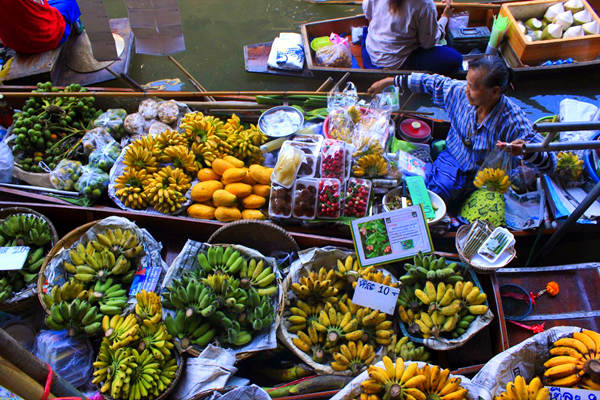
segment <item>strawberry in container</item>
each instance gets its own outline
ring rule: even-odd
[[[344,198],[344,206],[343,215],[349,217],[363,217],[366,215],[371,189],[371,181],[369,180],[357,178],[351,178],[347,181]]]
[[[318,196],[317,217],[322,218],[329,218],[334,219],[339,217],[341,213],[341,189],[340,180],[332,178],[320,178],[318,185]]]
[[[344,179],[346,166],[345,151],[345,143],[337,140],[329,139],[325,139],[321,148],[321,164],[320,173],[322,178],[331,178]]]

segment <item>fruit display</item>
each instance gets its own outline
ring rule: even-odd
[[[84,238],[67,250],[65,255],[57,255],[50,263],[60,278],[50,284],[48,289],[44,289],[42,300],[47,310],[46,325],[53,330],[68,329],[70,335],[86,334],[94,335],[100,332],[100,321],[104,315],[112,316],[121,314],[127,305],[129,288],[141,258],[146,254],[137,232],[132,229],[117,227],[108,227],[104,229],[97,229],[92,233],[88,232]]]
[[[323,178],[333,178],[342,179],[346,177],[345,158],[345,146],[343,142],[331,139],[325,139],[321,148],[321,161],[320,176]]]
[[[338,218],[341,214],[341,191],[340,180],[333,178],[321,178],[318,182],[318,195],[317,216],[320,218],[328,218],[333,219]]]
[[[578,387],[590,390],[600,390],[600,333],[590,330],[583,330],[554,341],[549,351],[550,357],[544,364],[545,370],[543,374],[544,383],[549,386],[572,387]]]
[[[388,171],[388,165],[387,161],[383,156],[383,148],[378,142],[370,141],[353,153],[353,157],[355,160],[352,172],[355,176],[369,178],[377,177],[386,175]]]
[[[243,219],[265,219],[265,215],[260,210],[265,205],[271,189],[271,176],[273,169],[256,164],[245,166],[244,162],[232,156],[225,156],[225,159],[217,158],[212,161],[212,167],[200,169],[197,174],[198,182],[191,187],[191,197],[194,203],[188,207],[187,214],[191,217],[207,219],[216,219],[222,222],[228,222]]]
[[[399,357],[407,361],[428,361],[430,358],[430,354],[424,346],[417,346],[406,336],[404,336],[398,341],[396,335],[392,335],[392,342],[388,345],[386,355],[393,360]]]
[[[28,254],[22,269],[15,271],[0,271],[0,303],[3,303],[13,297],[17,293],[30,284],[35,282],[45,257],[52,245],[52,237],[51,228],[45,220],[33,214],[11,214],[0,222],[0,247],[4,247],[25,246],[29,247]]]
[[[514,381],[508,382],[506,386],[506,391],[505,391],[494,397],[494,400],[549,400],[549,389],[544,387],[540,377],[535,377],[527,384],[526,380],[518,374]]]
[[[583,170],[583,160],[579,156],[574,153],[568,152],[558,152],[557,157],[556,174],[561,181],[566,183],[569,182],[577,182],[581,177]]]
[[[404,266],[406,273],[399,278],[403,284],[411,285],[418,282],[423,283],[427,280],[436,282],[441,281],[447,283],[455,283],[463,280],[459,266],[456,262],[447,263],[444,257],[437,258],[434,254],[426,256],[419,252],[413,259],[413,263],[405,263]]]
[[[485,168],[477,172],[474,182],[475,187],[480,188],[485,188],[488,190],[497,192],[503,194],[508,190],[510,186],[510,182],[509,177],[503,169],[495,168]]]
[[[174,355],[172,339],[161,319],[162,311],[160,304],[160,298],[152,292],[141,291],[136,295],[137,303],[135,314],[129,314],[125,316],[117,315],[111,317],[103,316],[101,326],[104,334],[96,360],[93,364],[94,368],[92,383],[98,386],[101,393],[115,400],[137,400],[146,399],[150,400],[156,398],[171,386],[176,376],[178,368],[178,362]],[[153,314],[147,314],[150,309]],[[154,306],[148,308],[149,303]]]
[[[317,195],[317,181],[313,179],[298,179],[295,184],[294,189],[293,212],[293,217],[301,219],[313,219],[316,217]]]
[[[391,277],[371,267],[363,269],[352,256],[335,259],[336,266],[302,270],[293,283],[290,275],[286,280],[289,284],[288,304],[281,327],[284,332],[284,343],[306,362],[324,368],[331,367],[326,373],[336,373],[350,375],[357,375],[372,363],[379,348],[390,345],[394,334],[391,317],[382,312],[354,304],[351,300],[351,295],[359,277],[397,287],[397,283],[393,282]]]
[[[95,100],[93,96],[81,97],[31,97],[26,100],[22,111],[15,114],[12,129],[15,138],[12,147],[16,165],[25,171],[38,172],[43,172],[40,162],[44,162],[51,170],[63,159],[73,155],[86,129],[90,128],[92,121],[103,112],[95,108]],[[38,83],[37,88],[34,92],[60,92],[49,82],[44,83]],[[85,92],[88,90],[77,84],[72,84],[65,87],[64,92]]]
[[[163,291],[163,304],[165,308],[174,311],[174,316],[170,314],[166,317],[165,323],[168,331],[176,340],[182,351],[193,351],[192,346],[204,347],[213,341],[224,347],[241,347],[250,343],[257,334],[271,328],[276,320],[276,315],[273,296],[277,296],[278,290],[276,271],[261,258],[249,257],[230,246],[212,246],[205,250],[200,250],[193,258],[195,268],[184,271],[179,278],[172,281]]]
[[[343,215],[350,217],[363,217],[366,215],[369,202],[371,187],[371,182],[368,180],[355,178],[351,178],[347,181],[344,196],[344,206]]]

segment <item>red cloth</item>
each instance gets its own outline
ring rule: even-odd
[[[0,20],[0,39],[5,46],[13,49],[18,52],[30,54],[43,52],[58,47],[60,41],[64,33],[65,27],[65,21],[63,17],[57,9],[47,4],[45,0],[43,5],[30,0],[0,0],[0,10],[2,10]]]

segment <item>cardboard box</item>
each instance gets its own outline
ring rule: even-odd
[[[500,14],[509,18],[510,24],[507,34],[509,44],[523,64],[534,66],[542,63],[547,60],[565,59],[570,57],[577,61],[588,61],[595,60],[600,53],[600,35],[587,35],[575,38],[544,40],[527,42],[525,36],[517,27],[517,20],[524,21],[533,17],[541,19],[549,6],[562,2],[555,0],[537,0],[506,3],[501,6]],[[600,25],[600,18],[586,0],[582,0],[586,9]]]

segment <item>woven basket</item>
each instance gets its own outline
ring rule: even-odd
[[[54,188],[50,181],[50,173],[36,173],[25,171],[16,165],[15,165],[13,169],[13,175],[14,177],[27,183],[34,186],[39,186],[47,188]]]
[[[45,283],[44,272],[51,259],[58,254],[61,250],[69,248],[87,232],[87,231],[99,221],[92,221],[74,229],[64,236],[61,240],[56,243],[46,257],[39,272],[37,286],[37,295],[40,303],[47,315],[50,311],[45,304],[42,297],[44,285]]]
[[[0,220],[4,219],[13,214],[31,214],[46,221],[50,229],[51,237],[51,246],[55,246],[58,241],[58,234],[52,222],[44,215],[32,209],[24,207],[10,207],[6,208],[0,209]],[[7,303],[0,303],[0,311],[15,312],[20,312],[29,308],[35,304],[35,295],[32,295],[18,301]],[[47,261],[45,259],[38,275],[39,276],[43,267]]]
[[[508,251],[509,255],[508,259],[504,262],[500,264],[492,266],[484,265],[468,260],[463,251],[462,246],[458,243],[465,238],[469,231],[472,225],[463,225],[458,228],[455,239],[455,244],[460,260],[464,263],[469,265],[479,272],[487,274],[492,273],[501,268],[509,264],[516,256],[516,251],[514,245],[505,250]],[[494,227],[489,224],[488,223],[488,227],[493,231]]]
[[[262,254],[268,256],[275,251],[298,252],[300,249],[295,240],[281,227],[272,223],[264,221],[248,220],[242,220],[229,223],[216,230],[210,237],[207,242],[208,244],[220,243],[239,244],[257,250]]]

